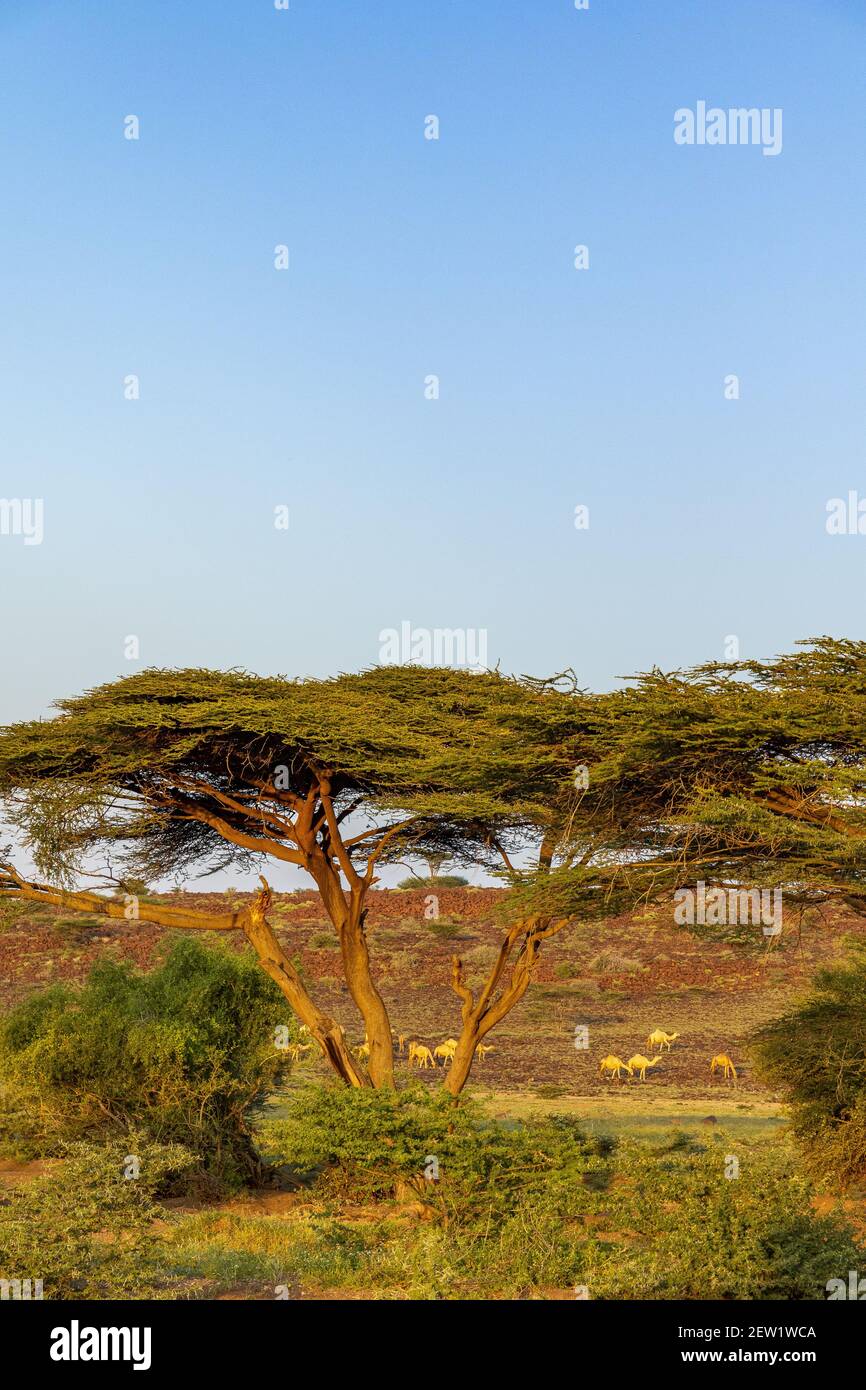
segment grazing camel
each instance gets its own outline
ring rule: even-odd
[[[312,1049],[313,1043],[305,1044],[301,1044],[296,1042],[291,1044],[288,1049],[291,1060],[296,1063],[301,1055]]]
[[[409,1064],[410,1068],[414,1060],[418,1062],[419,1069],[423,1068],[426,1069],[431,1066],[435,1067],[436,1063],[432,1053],[428,1047],[422,1044],[415,1042],[411,1042],[409,1046]]]
[[[609,1055],[602,1060],[599,1068],[603,1072],[611,1072],[611,1080],[615,1072],[617,1079],[619,1079],[621,1071],[626,1071],[630,1076],[633,1072],[630,1064],[624,1062],[616,1056]]]
[[[640,1054],[636,1054],[629,1059],[627,1065],[631,1074],[635,1069],[639,1073],[641,1081],[645,1081],[646,1077],[646,1070],[656,1065],[662,1060],[662,1056],[658,1055],[651,1059],[649,1059]]]
[[[658,1046],[662,1049],[666,1048],[670,1051],[671,1043],[679,1037],[681,1033],[677,1032],[669,1034],[661,1029],[657,1029],[649,1035],[646,1041],[647,1047],[652,1048]]]
[[[726,1054],[716,1054],[711,1061],[711,1075],[718,1068],[723,1070],[723,1074],[725,1079],[732,1077],[735,1081],[737,1077],[737,1071],[730,1057]]]
[[[487,1054],[496,1049],[491,1045],[479,1044],[475,1047],[475,1055],[482,1061]]]
[[[444,1042],[433,1049],[434,1058],[443,1058],[443,1066],[447,1066],[449,1062],[453,1062],[455,1053],[458,1045],[457,1040],[453,1039],[449,1039]]]

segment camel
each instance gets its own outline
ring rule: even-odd
[[[411,1067],[413,1061],[417,1061],[420,1070],[422,1068],[426,1069],[431,1066],[435,1067],[436,1063],[433,1055],[429,1048],[422,1044],[415,1042],[411,1042],[409,1046],[409,1066]]]
[[[624,1062],[619,1058],[613,1055],[609,1055],[601,1061],[600,1069],[602,1072],[609,1071],[611,1074],[611,1080],[615,1072],[617,1079],[619,1079],[621,1071],[626,1071],[630,1076],[633,1072],[630,1064]]]
[[[647,1047],[653,1048],[656,1046],[670,1050],[671,1043],[680,1036],[679,1032],[675,1032],[670,1034],[661,1029],[655,1029],[649,1036],[646,1041]]]
[[[447,1066],[449,1062],[453,1062],[456,1049],[458,1045],[457,1040],[453,1039],[449,1039],[433,1049],[434,1058],[443,1058],[443,1066]]]
[[[495,1049],[492,1045],[479,1044],[475,1047],[475,1053],[478,1058],[483,1061],[484,1057]]]
[[[724,1079],[728,1079],[732,1076],[735,1081],[737,1077],[737,1071],[730,1057],[726,1054],[717,1054],[711,1060],[711,1074],[713,1074],[718,1067],[723,1070]]]
[[[663,1059],[660,1054],[651,1059],[649,1059],[640,1054],[636,1054],[629,1059],[627,1066],[630,1072],[638,1071],[641,1081],[645,1081],[646,1077],[646,1070],[656,1065]]]
[[[296,1042],[291,1044],[288,1049],[291,1060],[296,1063],[301,1055],[312,1049],[313,1043],[305,1044],[301,1044]]]

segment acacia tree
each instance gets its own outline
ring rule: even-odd
[[[477,1045],[526,993],[543,941],[575,917],[602,917],[663,896],[696,875],[718,884],[779,883],[796,902],[837,898],[866,907],[866,644],[822,639],[776,661],[714,664],[666,675],[654,670],[610,695],[588,695],[567,684],[413,667],[387,667],[325,681],[298,682],[208,671],[148,671],[60,703],[58,718],[13,726],[0,733],[0,787],[8,820],[20,830],[46,883],[27,881],[10,862],[0,868],[0,894],[125,918],[124,903],[73,886],[97,854],[129,874],[151,879],[282,860],[308,872],[339,937],[345,981],[364,1022],[370,1049],[368,1069],[352,1055],[341,1026],[317,1006],[267,923],[271,896],[266,881],[250,905],[225,915],[142,902],[140,917],[169,927],[242,931],[332,1066],[350,1086],[393,1086],[391,1025],[371,964],[365,924],[378,867],[412,852],[500,868],[512,889],[500,950],[486,980],[471,982],[457,956],[450,975],[462,1016],[457,1053],[443,1083],[456,1095],[467,1080]]]
[[[10,861],[0,868],[0,894],[125,919],[125,903],[77,886],[99,858],[116,882],[133,874],[148,880],[282,861],[308,872],[338,935],[345,981],[364,1022],[370,1050],[367,1069],[351,1053],[342,1026],[319,1008],[267,922],[272,895],[265,879],[250,905],[221,915],[151,902],[139,904],[140,919],[173,928],[243,932],[334,1070],[351,1086],[393,1086],[393,1047],[389,1017],[372,968],[365,924],[378,867],[411,851],[503,867],[513,881],[520,877],[511,856],[530,848],[542,873],[551,865],[562,822],[563,791],[580,692],[547,684],[439,669],[388,666],[323,682],[265,679],[238,672],[149,670],[58,703],[58,717],[11,726],[0,733],[0,787],[7,820],[20,832],[44,881],[28,881]],[[454,957],[451,983],[461,1002],[462,1023],[457,1051],[444,1083],[456,1095],[468,1077],[477,1044],[524,996],[543,940],[567,921],[536,910],[509,922],[490,976],[473,991],[460,960]]]
[[[575,756],[587,763],[589,784],[570,814],[560,866],[546,879],[528,883],[520,896],[522,911],[573,912],[595,891],[619,905],[668,898],[673,889],[701,880],[724,889],[758,886],[781,886],[789,903],[799,907],[836,900],[861,913],[866,911],[866,643],[824,638],[802,642],[800,651],[768,660],[714,663],[668,674],[655,670],[636,677],[632,686],[595,701],[575,738]]]

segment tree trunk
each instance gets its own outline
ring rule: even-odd
[[[332,1019],[320,1011],[307,993],[294,967],[282,949],[266,919],[266,912],[270,902],[270,893],[267,888],[254,899],[243,926],[244,932],[256,951],[261,965],[278,986],[297,1016],[308,1028],[331,1066],[346,1083],[357,1088],[370,1088],[371,1079],[349,1049],[342,1028]]]
[[[351,925],[342,937],[344,971],[350,992],[364,1019],[367,1042],[370,1048],[368,1069],[373,1086],[377,1089],[394,1089],[393,1042],[388,1011],[372,979],[366,939],[361,925]]]
[[[444,1089],[454,1096],[459,1095],[468,1080],[475,1055],[475,1049],[479,1040],[479,1029],[476,1019],[470,1019],[462,1029],[452,1064],[448,1069],[444,1082]]]
[[[465,981],[461,960],[456,956],[452,958],[452,987],[462,1000],[462,1028],[453,1062],[444,1080],[444,1089],[454,1096],[460,1094],[469,1077],[478,1044],[511,1010],[523,997],[530,983],[542,940],[560,930],[566,923],[567,918],[554,922],[534,916],[513,925],[503,940],[498,957],[477,999]],[[523,940],[518,950],[508,983],[503,986],[498,998],[494,998],[515,946],[522,934]]]
[[[351,996],[363,1018],[367,1042],[370,1048],[368,1070],[373,1087],[377,1089],[394,1089],[393,1043],[388,1011],[373,981],[364,926],[363,891],[352,887],[348,902],[335,872],[328,863],[312,861],[310,871],[318,887],[326,910],[338,934],[345,977]]]

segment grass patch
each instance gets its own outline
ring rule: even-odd
[[[314,934],[310,939],[308,944],[310,949],[339,949],[339,940],[333,933],[323,932]]]

